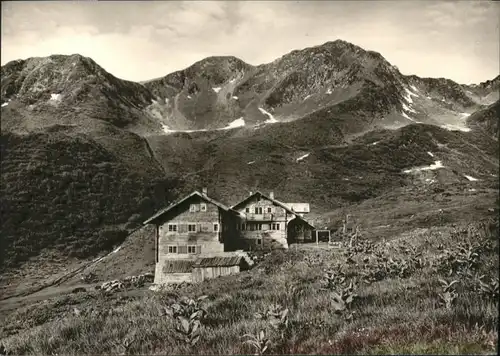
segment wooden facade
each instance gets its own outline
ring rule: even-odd
[[[250,250],[271,249],[282,248],[286,249],[290,243],[312,241],[312,236],[313,226],[302,218],[303,210],[300,214],[290,209],[286,204],[275,199],[272,193],[268,196],[260,192],[256,192],[231,208],[235,210],[239,213],[238,222],[236,226],[238,241],[242,241],[244,248]],[[307,206],[308,211],[308,203],[301,206]]]
[[[155,284],[190,282],[199,282],[205,279],[234,274],[254,263],[234,251],[288,248],[289,243],[306,242],[312,238],[313,226],[301,217],[309,205],[304,203],[301,207],[301,213],[291,210],[287,205],[259,192],[253,194],[231,208],[208,197],[205,188],[202,193],[196,191],[184,198],[159,212],[143,223],[155,225],[156,268],[155,273]]]
[[[203,257],[218,255],[235,249],[238,245],[238,241],[230,241],[236,237],[234,232],[237,213],[229,208],[199,192],[195,192],[187,197],[156,214],[145,222],[145,224],[154,224],[156,228],[155,244],[156,248],[156,264],[155,283],[169,283],[188,282],[192,281],[192,271],[195,261]],[[181,264],[181,261],[192,262],[189,268]]]

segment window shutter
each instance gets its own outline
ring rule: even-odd
[[[196,245],[196,253],[199,254],[201,253],[201,245]]]
[[[186,254],[187,252],[187,246],[185,245],[179,245],[178,248],[179,252],[178,253],[182,254]]]
[[[203,232],[207,232],[209,231],[209,227],[208,223],[204,223],[203,222],[202,227]]]
[[[185,224],[179,224],[179,231],[180,233],[184,233],[187,232],[187,225]]]
[[[198,224],[197,225],[197,229],[200,233],[202,230],[202,224],[200,223]]]

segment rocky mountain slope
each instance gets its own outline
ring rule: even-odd
[[[1,68],[2,160],[2,217],[0,269],[10,271],[32,259],[94,258],[102,249],[109,251],[156,209],[182,194],[207,185],[211,195],[231,204],[251,190],[274,190],[283,200],[309,200],[319,222],[324,212],[377,197],[397,188],[414,189],[430,194],[451,184],[470,189],[480,186],[495,186],[498,172],[497,119],[493,116],[498,104],[486,107],[498,94],[498,79],[475,86],[464,86],[445,79],[431,79],[403,75],[379,54],[342,41],[334,41],[320,46],[292,52],[268,64],[253,67],[234,57],[210,57],[180,71],[140,84],[121,80],[106,72],[90,59],[80,56],[53,56],[11,62]]]
[[[498,99],[496,102],[490,105],[483,109],[479,110],[468,117],[468,125],[472,127],[477,129],[482,130],[486,133],[491,135],[495,140],[498,140],[498,126],[500,114],[500,102]]]
[[[205,59],[184,70],[170,74],[163,78],[150,81],[144,84],[157,97],[150,109],[164,124],[167,132],[175,130],[202,130],[229,127],[233,125],[261,126],[278,122],[286,122],[320,115],[325,111],[331,114],[353,113],[365,117],[357,130],[390,127],[398,127],[415,122],[421,122],[466,129],[464,120],[467,115],[498,97],[498,79],[475,86],[464,86],[447,79],[420,78],[416,76],[404,76],[379,53],[365,50],[347,42],[339,40],[287,54],[268,64],[253,67],[233,57],[213,57]]]

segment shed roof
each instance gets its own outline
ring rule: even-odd
[[[163,267],[163,273],[191,273],[195,262],[191,260],[170,260],[165,263]]]
[[[215,205],[221,209],[225,211],[234,213],[239,215],[239,213],[230,207],[223,204],[211,198],[204,194],[197,191],[194,192],[165,208],[160,210],[155,214],[151,217],[143,222],[144,225],[148,224],[156,219],[174,208],[185,201],[194,196],[198,196],[204,200]]]
[[[194,267],[202,267],[200,268],[207,267],[226,267],[237,266],[244,260],[242,256],[228,256],[226,257],[216,257],[202,258],[198,260],[197,261]]]

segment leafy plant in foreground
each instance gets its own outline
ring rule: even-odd
[[[267,338],[264,330],[262,330],[257,334],[256,335],[250,334],[246,334],[241,338],[246,338],[248,339],[242,343],[247,344],[248,344],[254,347],[256,351],[255,355],[262,355],[267,351],[270,344],[271,343],[269,338]]]
[[[458,296],[454,288],[454,285],[458,283],[458,280],[454,280],[448,283],[448,282],[442,279],[438,279],[441,284],[443,291],[443,292],[439,294],[440,301],[441,305],[444,305],[447,309],[451,309],[454,304],[456,299]]]
[[[201,321],[207,314],[206,310],[202,305],[203,300],[205,300],[208,296],[202,296],[195,299],[191,299],[186,297],[181,298],[180,302],[172,304],[170,307],[165,308],[166,314],[172,316],[176,321],[176,330],[180,339],[192,346],[198,342],[200,337],[199,333],[200,331]]]

